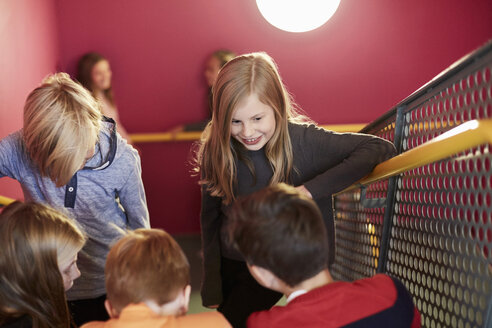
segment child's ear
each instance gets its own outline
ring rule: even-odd
[[[108,299],[106,299],[104,303],[105,307],[105,308],[107,312],[111,319],[112,318],[117,318],[119,317],[119,313],[115,310]]]
[[[187,310],[188,312],[190,298],[191,290],[191,285],[187,285],[184,290],[183,293],[184,298],[183,307],[183,314],[186,314]]]
[[[254,265],[249,265],[248,263],[248,267],[251,274],[258,282],[261,285],[265,287],[270,289],[277,290],[278,282],[278,278],[270,271],[264,268]]]

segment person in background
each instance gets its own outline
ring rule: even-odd
[[[28,95],[24,108],[23,128],[0,140],[0,178],[7,176],[16,180],[21,184],[25,199],[48,204],[56,209],[62,210],[79,223],[87,234],[88,240],[79,255],[79,265],[81,276],[67,294],[72,315],[76,325],[92,320],[108,318],[104,306],[105,295],[104,274],[104,263],[111,244],[121,236],[120,229],[150,228],[147,204],[141,174],[140,158],[136,150],[116,133],[114,121],[103,117],[98,103],[88,90],[72,80],[66,73],[58,73],[49,76]]]
[[[138,229],[129,233],[117,242],[111,249],[108,255],[105,269],[107,294],[106,308],[111,318],[108,322],[90,322],[82,328],[153,327],[202,327],[227,328],[231,326],[220,313],[212,312],[186,315],[191,291],[189,265],[185,255],[175,240],[165,231],[157,229]]]
[[[208,102],[208,108],[207,113],[209,113],[208,117],[204,120],[199,122],[181,125],[171,130],[171,132],[176,133],[186,131],[203,131],[206,126],[210,120],[211,116],[212,100],[212,88],[214,84],[218,74],[220,70],[225,64],[236,56],[234,52],[224,49],[213,52],[207,60],[205,66],[204,75],[208,88]]]
[[[71,288],[74,280],[80,276],[80,272],[77,267],[77,255],[85,243],[85,235],[73,221],[60,212],[42,204],[31,202],[22,203],[17,201],[4,208],[0,216],[0,327],[13,327],[66,328],[71,327],[71,317],[67,305],[65,292]]]
[[[269,310],[253,313],[247,321],[248,328],[296,328],[300,327],[325,328],[346,326],[372,328],[387,327],[420,328],[420,315],[412,300],[411,296],[404,286],[398,279],[382,274],[352,282],[334,281],[327,266],[329,250],[326,231],[319,208],[313,200],[292,186],[281,183],[258,191],[235,202],[229,216],[228,233],[233,244],[243,256],[253,277],[263,286],[281,293],[287,298],[287,306],[276,306]]]
[[[234,327],[243,327],[250,313],[271,308],[280,298],[281,294],[261,286],[250,275],[243,257],[238,251],[228,245],[224,226],[228,222],[227,207],[239,196],[246,195],[270,185],[287,182],[315,200],[322,212],[328,234],[329,252],[329,264],[333,263],[335,251],[332,205],[332,196],[366,175],[379,163],[394,155],[396,150],[391,143],[375,136],[349,133],[340,134],[306,123],[307,119],[296,113],[289,94],[283,84],[273,59],[265,53],[253,53],[236,57],[227,63],[220,71],[213,87],[213,107],[212,119],[203,132],[196,155],[196,170],[201,176],[200,182],[202,188],[201,222],[204,274],[202,286],[202,301],[205,306],[218,308]]]
[[[218,74],[221,68],[228,62],[236,56],[236,54],[230,50],[222,49],[223,50],[218,50],[212,53],[206,62],[204,74],[207,84],[209,88],[209,94],[211,94],[211,89],[215,82]],[[210,105],[211,107],[211,102]]]
[[[102,114],[107,117],[112,118],[116,124],[117,132],[131,144],[131,140],[125,128],[121,123],[117,107],[114,98],[112,88],[112,73],[109,61],[101,55],[95,52],[91,52],[82,56],[78,62],[76,79],[87,89],[91,92],[94,97],[100,102],[101,106]]]

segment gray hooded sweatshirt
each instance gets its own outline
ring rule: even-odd
[[[66,293],[69,300],[94,298],[105,294],[104,268],[106,256],[112,244],[121,237],[121,230],[151,227],[141,175],[140,159],[137,151],[115,132],[115,126],[112,120],[106,118],[100,133],[95,155],[87,161],[86,166],[77,172],[66,186],[59,187],[48,177],[41,175],[37,166],[33,163],[28,154],[22,138],[22,130],[13,133],[0,141],[0,177],[8,176],[20,182],[26,201],[34,201],[47,204],[61,211],[78,222],[87,235],[88,241],[79,253],[77,263],[82,275],[74,281],[74,286]]]

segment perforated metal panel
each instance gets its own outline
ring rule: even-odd
[[[335,262],[330,271],[336,280],[345,280],[349,281],[365,277],[369,277],[375,274],[378,266],[379,256],[383,227],[385,207],[373,208],[365,208],[360,202],[360,189],[350,193],[345,193],[337,198],[335,205],[336,212],[336,251]],[[386,196],[387,184],[382,182],[369,186],[367,193]]]
[[[337,246],[336,261],[332,269],[337,279],[353,280],[379,272],[385,272],[399,278],[409,290],[421,314],[423,327],[492,327],[492,145],[484,145],[468,150],[447,159],[412,170],[390,180],[370,185],[367,194],[370,198],[387,196],[387,207],[371,209],[363,206],[360,201],[362,192],[358,190],[337,196],[335,200],[335,215]],[[403,152],[416,147],[469,120],[492,118],[492,42],[465,59],[441,76],[405,100],[393,111],[396,115],[383,118],[381,123],[372,124],[364,132],[378,135],[394,141],[396,146]],[[396,126],[390,120],[396,120]]]
[[[386,266],[387,272],[401,279],[410,291],[419,310],[425,327],[482,327],[491,292],[492,266],[492,213],[491,209],[492,189],[491,164],[492,158],[489,144],[456,155],[452,158],[407,172],[398,178],[388,255]],[[491,93],[492,88],[490,64],[468,74],[420,104],[411,108],[405,115],[402,143],[404,150],[411,149],[468,120],[492,117]]]
[[[378,269],[385,210],[385,206],[379,205],[373,208],[365,206],[368,200],[380,199],[385,200],[388,187],[388,180],[369,185],[362,196],[366,201],[361,203],[361,189],[339,195],[335,200],[335,220],[336,248],[335,263],[330,270],[335,279],[349,281],[374,275]],[[395,134],[395,116],[391,116],[373,128],[374,134],[393,142]]]
[[[455,82],[446,83],[440,91],[417,106],[409,106],[410,110],[405,114],[403,136],[403,152],[416,147],[452,128],[469,120],[475,119],[492,118],[492,106],[491,102],[492,84],[491,71],[492,73],[492,66],[491,63],[472,72]]]
[[[388,273],[400,278],[414,297],[414,301],[421,313],[425,327],[483,327],[484,315],[491,292],[491,253],[492,239],[491,186],[490,167],[490,157],[487,146],[483,148],[487,152],[467,157],[433,164],[407,172],[399,178],[397,188],[386,269]],[[477,165],[484,170],[476,170]],[[467,170],[472,166],[472,173]]]

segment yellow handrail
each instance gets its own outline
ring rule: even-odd
[[[369,175],[343,190],[341,193],[391,177],[421,166],[443,159],[467,149],[481,145],[485,143],[492,143],[492,119],[485,119],[483,120],[472,120],[462,124],[423,144],[405,152],[377,165]],[[179,132],[174,137],[172,133],[158,133],[136,134],[131,135],[132,141],[137,142],[150,142],[180,140],[195,140],[200,136],[201,132]],[[16,200],[4,196],[0,196],[0,205],[7,205]],[[344,125],[353,127],[364,126],[363,124]],[[336,131],[333,126],[325,125],[325,128]]]
[[[182,141],[189,141],[198,140],[201,134],[201,130],[196,132],[182,132],[174,133],[170,132],[154,133],[144,133],[130,134],[130,138],[132,142],[138,143],[149,142],[159,142]]]
[[[353,124],[340,124],[320,125],[320,126],[328,130],[334,131],[335,132],[357,132],[363,129],[367,124],[359,123],[355,123]]]
[[[142,133],[130,134],[130,138],[132,142],[137,143],[161,142],[180,141],[189,141],[198,140],[201,135],[201,131],[194,132],[180,132],[174,133],[170,132],[152,133]],[[367,124],[360,124],[347,124],[325,125],[320,125],[329,130],[337,132],[356,132],[361,130]]]
[[[7,197],[1,196],[0,197],[0,206],[5,206],[15,201],[16,200]]]
[[[492,143],[492,119],[485,119],[483,120],[473,120],[462,124],[423,144],[377,165],[369,175],[339,193],[341,193],[391,177],[410,170],[451,156],[467,149],[487,143]]]

